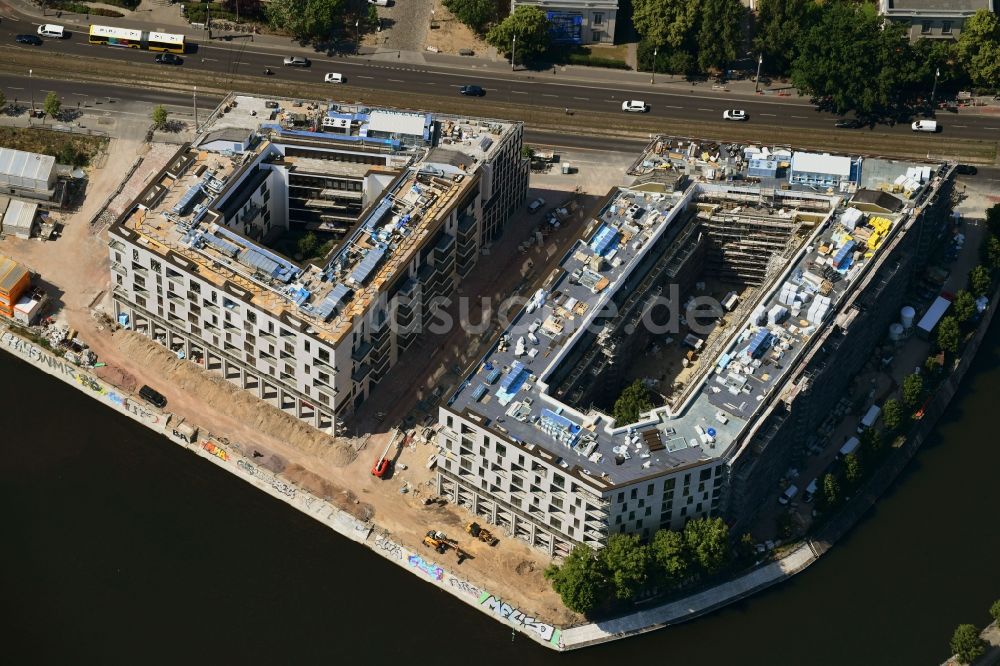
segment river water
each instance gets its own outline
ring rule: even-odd
[[[8,407],[0,435],[0,612],[5,662],[61,664],[294,663],[323,660],[327,663],[497,664],[515,662],[520,666],[555,663],[604,666],[610,662],[680,664],[939,664],[946,656],[951,631],[961,621],[985,625],[989,604],[1000,595],[1000,542],[995,485],[1000,464],[1000,448],[990,416],[1000,385],[1000,327],[993,326],[967,379],[937,431],[887,496],[845,540],[803,574],[778,587],[702,619],[637,638],[563,655],[552,653],[283,504],[58,381],[5,354],[0,354],[0,403]]]

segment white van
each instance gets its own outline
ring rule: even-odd
[[[783,505],[787,505],[798,493],[798,489],[796,485],[790,485],[778,499],[779,504]]]
[[[872,405],[860,422],[857,428],[858,435],[862,433],[869,428],[871,428],[879,419],[881,412],[881,408],[877,405]]]
[[[917,132],[927,132],[934,133],[938,131],[938,125],[937,121],[931,120],[919,120],[912,123],[911,126],[912,131]]]
[[[368,0],[369,4],[378,6],[385,7],[389,6],[389,0]]]
[[[340,73],[327,73],[324,78],[325,83],[344,83],[344,76]]]
[[[62,39],[65,35],[64,26],[52,24],[43,24],[39,26],[37,33],[40,36],[49,38]]]

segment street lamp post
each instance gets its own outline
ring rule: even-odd
[[[516,39],[516,33],[512,38],[511,62],[511,68],[513,72],[515,69],[515,61]]]
[[[759,92],[759,84],[760,74],[762,63],[763,58],[761,53],[759,56],[757,72],[755,79],[755,93]]]
[[[210,11],[210,3],[206,0],[206,24],[208,32],[208,39],[211,40],[212,38],[212,33]]]
[[[34,111],[33,85],[31,81],[32,75],[32,69],[29,69],[29,85],[30,97],[31,105],[29,115],[29,123],[33,117]]]
[[[936,68],[935,73],[934,81],[932,89],[931,100],[931,110],[934,114],[935,104],[936,88],[940,72],[939,68]]]
[[[360,19],[356,19],[355,25],[356,31],[356,52],[360,52],[360,32],[359,27]]]
[[[654,47],[654,55],[652,63],[652,70],[650,83],[655,85],[655,71],[656,61],[658,53],[658,47]]]

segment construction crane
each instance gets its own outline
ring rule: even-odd
[[[371,471],[372,475],[378,478],[385,478],[385,476],[391,468],[392,462],[388,456],[391,448],[395,443],[400,432],[397,428],[392,437],[373,467]]]
[[[491,546],[496,546],[500,540],[488,530],[482,527],[477,522],[472,522],[466,525],[466,532],[470,534],[473,538],[476,538],[485,543]]]

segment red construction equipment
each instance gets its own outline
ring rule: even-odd
[[[371,470],[372,475],[378,478],[384,478],[390,469],[393,461],[388,457],[390,449],[396,441],[400,431],[397,428],[392,437],[379,458]]]

